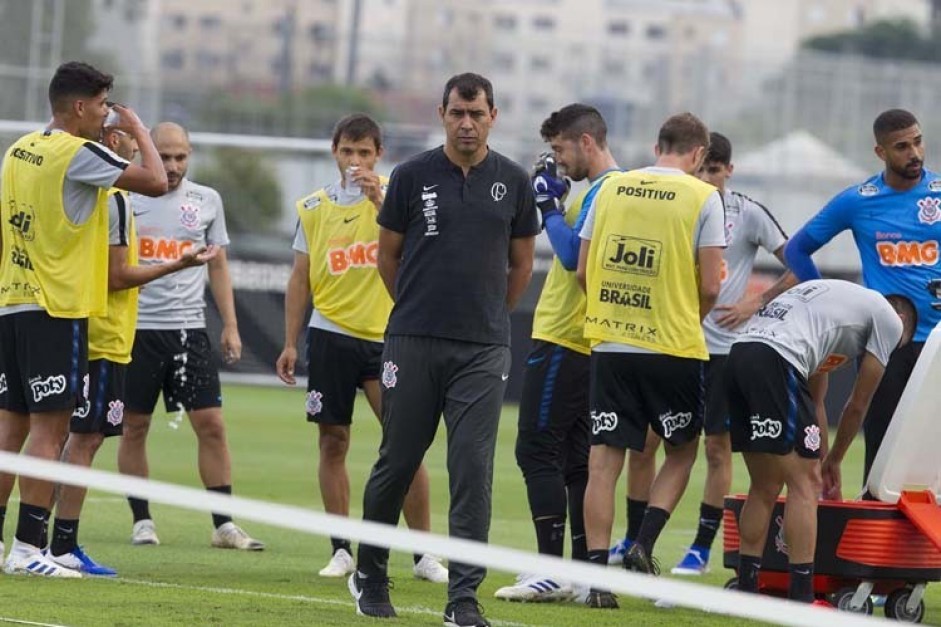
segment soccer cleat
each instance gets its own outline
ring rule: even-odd
[[[48,552],[47,556],[50,560],[59,565],[79,572],[84,575],[104,577],[115,577],[118,573],[113,569],[97,563],[85,553],[80,546],[76,546],[73,550],[62,555],[56,556]]]
[[[317,573],[322,577],[338,578],[347,576],[355,571],[354,561],[348,550],[341,548],[335,552],[326,566]]]
[[[248,551],[259,551],[264,550],[265,546],[263,542],[251,538],[247,533],[234,523],[230,521],[225,523],[217,528],[213,531],[211,543],[213,547],[217,548],[247,550]]]
[[[838,609],[828,601],[824,599],[815,599],[810,605],[814,607],[833,610]]]
[[[23,574],[48,577],[67,578],[82,578],[81,572],[61,566],[42,554],[38,548],[14,539],[8,558],[7,556],[3,569],[6,574]]]
[[[573,592],[569,584],[544,577],[533,575],[519,575],[514,585],[502,587],[495,592],[495,597],[502,600],[517,602],[544,602],[563,601],[572,598]]]
[[[658,576],[660,575],[660,569],[658,561],[651,556],[648,555],[646,551],[641,545],[634,543],[624,556],[623,566],[626,570]]]
[[[608,561],[608,565],[619,564],[623,563],[624,556],[633,544],[633,541],[624,538],[609,549]]]
[[[389,597],[390,582],[387,577],[361,577],[358,572],[353,572],[348,579],[348,588],[355,601],[356,611],[358,615],[380,618],[395,618],[397,615]]]
[[[675,575],[692,576],[700,576],[709,572],[708,563],[710,553],[708,549],[695,548],[691,547],[677,565],[671,569],[671,574]]]
[[[483,609],[476,599],[470,598],[465,598],[450,602],[446,606],[444,613],[444,627],[490,627],[491,623],[483,617]]]
[[[603,590],[591,589],[584,603],[590,608],[597,609],[618,609],[619,606],[615,595],[609,591]]]
[[[131,540],[132,545],[159,545],[160,541],[156,534],[154,521],[150,519],[142,519],[133,524]]]
[[[413,570],[414,575],[417,579],[421,579],[436,583],[448,583],[449,579],[449,571],[441,564],[439,559],[429,554],[424,554],[419,561],[414,565]]]

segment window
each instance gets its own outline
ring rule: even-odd
[[[187,17],[182,14],[173,14],[165,16],[165,21],[171,29],[184,29],[187,24]]]
[[[629,34],[630,30],[629,23],[625,21],[617,21],[613,22],[609,22],[607,30],[610,35],[619,36],[625,36]]]
[[[205,15],[200,18],[199,23],[201,29],[208,30],[214,30],[220,27],[222,22],[220,17],[216,15]]]
[[[311,78],[324,81],[332,79],[332,69],[330,65],[319,62],[312,62],[308,68],[308,73]]]
[[[203,70],[213,70],[221,64],[221,56],[211,51],[203,50],[199,50],[196,55],[196,64],[198,69]]]
[[[311,40],[318,43],[332,41],[334,38],[334,31],[330,24],[320,22],[316,22],[309,25],[308,33]]]
[[[497,71],[509,72],[513,71],[515,64],[515,58],[512,53],[504,52],[494,52],[492,59],[492,65]]]
[[[646,31],[646,35],[648,39],[657,40],[662,39],[667,35],[666,28],[662,25],[652,24],[647,27]]]
[[[555,20],[553,17],[545,16],[538,16],[533,19],[532,23],[535,30],[553,30],[555,27]]]
[[[164,69],[171,70],[179,70],[183,68],[185,63],[184,54],[182,50],[173,50],[164,52],[161,57],[161,64]]]
[[[536,71],[549,71],[551,68],[551,61],[549,58],[542,56],[535,56],[531,58],[530,65],[531,70]]]
[[[494,18],[494,26],[497,30],[508,31],[514,31],[517,26],[517,18],[513,15],[507,15],[496,15]]]
[[[603,64],[603,72],[609,76],[623,76],[625,72],[625,66],[622,60],[615,59],[606,59]]]

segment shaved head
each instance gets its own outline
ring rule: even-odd
[[[191,147],[189,135],[186,129],[180,125],[172,122],[162,122],[155,125],[150,132],[167,174],[169,191],[173,191],[177,188],[186,174]]]

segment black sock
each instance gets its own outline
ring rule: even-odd
[[[4,504],[4,506],[0,506],[0,542],[4,541],[3,540],[3,530],[7,508]]]
[[[587,539],[584,522],[584,494],[587,483],[587,474],[573,481],[567,486],[568,494],[569,525],[571,537],[571,559],[577,561],[587,561]]]
[[[214,527],[218,528],[227,523],[232,521],[232,517],[226,514],[211,513]],[[209,491],[231,495],[232,491],[232,485],[223,485],[221,486],[209,487],[205,488]]]
[[[631,541],[635,541],[641,526],[648,505],[648,501],[643,501],[627,498],[627,529],[625,538]]]
[[[806,603],[812,603],[814,599],[813,582],[814,564],[812,562],[801,564],[789,564],[789,584],[788,599]]]
[[[42,528],[40,536],[40,544],[37,545],[39,548],[44,549],[48,548],[49,544],[49,530],[50,510],[45,510],[45,516],[42,524]]]
[[[738,581],[738,589],[745,592],[758,593],[760,565],[761,558],[758,556],[752,556],[739,554]]]
[[[608,558],[608,550],[604,549],[598,550],[589,550],[587,553],[588,560],[590,563],[597,564],[603,566],[607,566]]]
[[[62,519],[57,517],[53,526],[53,534],[50,549],[53,556],[60,556],[70,552],[77,547],[77,536],[79,521],[78,519]]]
[[[652,556],[654,546],[659,536],[670,517],[670,513],[660,508],[652,507],[648,507],[637,535],[635,542],[643,547],[648,556]]]
[[[564,552],[565,528],[565,520],[564,516],[552,516],[534,520],[537,542],[537,547],[540,554],[552,555],[562,557]]]
[[[133,517],[133,522],[136,523],[141,520],[150,519],[152,518],[149,510],[149,501],[145,499],[141,499],[133,497],[127,497],[127,499],[131,509]]]
[[[338,538],[331,537],[332,550],[332,554],[335,554],[338,550],[343,549],[347,551],[351,556],[352,554],[351,544],[349,540]]]
[[[43,525],[48,513],[45,508],[31,505],[21,502],[15,538],[21,542],[41,548],[45,543],[42,537],[43,533]]]
[[[700,516],[697,534],[692,545],[696,548],[710,550],[722,520],[723,513],[723,509],[712,506],[705,503],[701,503],[700,508]]]

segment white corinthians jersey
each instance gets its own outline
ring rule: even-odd
[[[772,254],[787,242],[787,236],[770,213],[764,206],[737,192],[726,190],[724,195],[726,247],[723,254],[722,281],[716,305],[729,305],[737,303],[745,294],[759,247]],[[709,354],[727,354],[740,329],[728,329],[720,326],[715,320],[722,313],[715,309],[703,319],[703,328]]]
[[[760,342],[771,346],[806,378],[819,371],[824,372],[836,369],[866,352],[873,354],[883,366],[887,364],[890,354],[898,345],[903,329],[901,319],[885,298],[877,292],[846,281],[836,280],[816,280],[803,283],[780,295],[760,310],[748,323],[736,342]]]
[[[132,195],[130,204],[135,218],[138,235],[140,265],[162,264],[178,260],[184,253],[210,245],[225,246],[229,243],[221,198],[214,189],[194,183],[184,178],[176,189],[156,198],[136,194]],[[189,268],[167,275],[147,284],[140,292],[137,329],[189,329],[205,327],[204,296],[207,273],[207,266]]]

